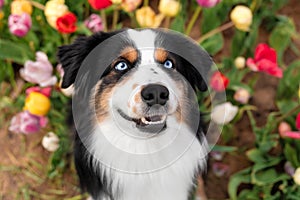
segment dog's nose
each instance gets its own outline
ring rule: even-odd
[[[164,86],[157,84],[148,84],[141,92],[142,100],[150,106],[157,104],[164,105],[165,105],[167,101],[169,98],[169,90]]]

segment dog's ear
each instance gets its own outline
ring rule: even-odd
[[[181,59],[181,63],[177,66],[176,70],[184,76],[190,84],[192,88],[196,91],[197,89],[201,91],[206,91],[208,87],[207,88],[207,84],[203,78],[193,65],[189,63],[189,62],[182,58]]]
[[[72,44],[59,47],[58,54],[57,53],[59,63],[61,63],[64,70],[64,74],[61,88],[67,88],[75,82],[76,76],[81,65],[84,60],[91,51],[99,44],[110,37],[122,31],[115,31],[117,32],[112,32],[108,33],[100,32],[88,37],[82,36],[76,39]]]

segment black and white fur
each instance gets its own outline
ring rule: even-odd
[[[187,200],[191,195],[195,187],[195,179],[199,172],[204,170],[206,165],[205,156],[207,152],[207,145],[199,127],[199,134],[193,134],[190,128],[190,123],[193,119],[189,119],[190,106],[187,98],[191,97],[187,84],[191,85],[195,91],[207,89],[202,77],[188,61],[170,52],[165,56],[166,51],[159,52],[163,54],[155,57],[157,48],[163,48],[167,33],[159,30],[146,29],[142,30],[133,30],[129,29],[110,33],[97,33],[89,37],[80,37],[73,44],[60,47],[58,54],[59,60],[65,72],[62,84],[62,88],[67,88],[74,84],[78,71],[83,61],[92,50],[103,41],[121,32],[126,36],[123,49],[120,49],[120,53],[129,46],[136,52],[129,57],[133,63],[123,58],[116,58],[116,62],[113,62],[111,66],[100,66],[108,69],[94,87],[94,94],[90,102],[95,104],[98,119],[95,124],[95,132],[89,133],[93,143],[88,151],[76,132],[75,138],[74,151],[76,167],[82,189],[87,192],[96,200]],[[168,154],[162,154],[160,159],[154,160],[147,160],[143,163],[136,163],[128,157],[120,158],[109,149],[103,149],[101,137],[96,133],[99,129],[104,136],[118,148],[128,152],[137,153],[148,153],[160,148],[173,138],[173,125],[180,125],[181,131],[173,145],[183,150],[183,141],[195,138],[196,139],[180,158],[164,168],[148,173],[128,173],[111,168],[95,159],[95,155],[110,163],[118,159],[125,160],[124,165],[133,171],[141,167],[149,168],[154,167]],[[140,96],[142,89],[151,84],[162,85],[169,90],[168,101],[154,110],[147,109],[147,105]],[[148,140],[142,140],[126,135],[116,127],[117,125],[113,117],[115,113],[119,114],[117,124],[123,126],[123,130],[131,130],[134,137],[152,135],[151,131],[143,130],[138,127],[137,123],[153,123],[145,119],[150,119],[151,111],[160,116],[158,124],[165,123],[162,131],[158,133],[159,137],[154,137]],[[124,62],[129,66],[126,72],[116,70],[119,63]],[[199,55],[199,59],[203,59],[205,63],[212,64],[209,56]],[[170,69],[163,67],[168,59],[174,66]],[[178,111],[178,104],[182,104],[180,113]],[[181,80],[182,75],[188,82]],[[146,50],[140,50],[146,47],[151,47]],[[211,66],[202,66],[207,68]]]

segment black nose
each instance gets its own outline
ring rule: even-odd
[[[167,101],[169,98],[169,93],[168,89],[164,86],[157,84],[148,84],[141,92],[142,100],[150,106],[154,105],[155,104],[165,105]]]

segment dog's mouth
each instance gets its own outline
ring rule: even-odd
[[[166,124],[167,114],[153,114],[147,115],[143,117],[139,118],[134,118],[130,117],[124,113],[121,109],[117,109],[117,110],[121,117],[129,121],[131,121],[135,123],[137,128],[144,132],[157,133],[158,133],[166,129],[167,125]]]

